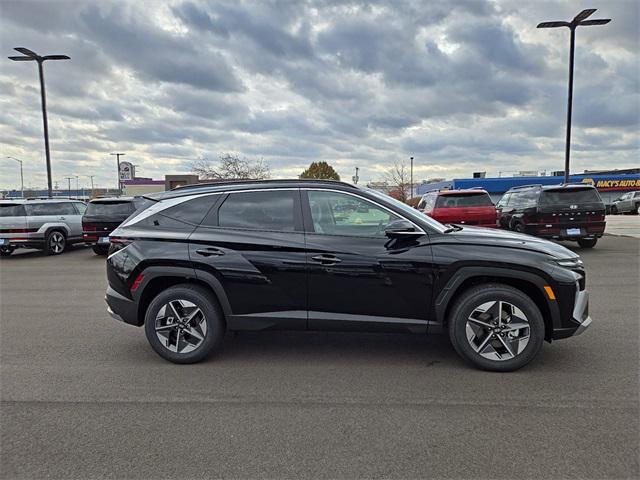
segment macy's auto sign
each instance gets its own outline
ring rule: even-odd
[[[623,178],[603,178],[595,180],[591,178],[585,178],[580,182],[593,185],[599,190],[631,190],[640,189],[640,179],[636,178],[625,179]]]

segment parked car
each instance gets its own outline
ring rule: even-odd
[[[101,255],[106,255],[109,248],[109,235],[114,229],[139,208],[149,201],[141,197],[115,197],[111,198],[101,198],[92,200],[87,204],[87,208],[82,218],[83,239],[87,245],[92,246],[94,253]]]
[[[522,367],[539,354],[543,340],[550,341],[580,334],[590,323],[584,268],[579,257],[564,246],[534,237],[493,229],[444,225],[385,194],[339,182],[314,180],[237,182],[179,189],[153,196],[157,203],[138,211],[112,232],[107,268],[108,286],[106,297],[109,313],[116,319],[143,328],[152,347],[161,357],[176,363],[194,363],[219,350],[225,331],[286,329],[295,330],[331,330],[426,333],[448,332],[456,351],[471,364],[488,370],[509,371]]]
[[[424,213],[444,224],[458,224],[471,225],[492,228],[496,228],[496,209],[488,193],[481,189],[470,189],[466,190],[450,190],[427,192],[421,199],[417,208]]]
[[[583,248],[592,248],[605,231],[605,206],[597,190],[592,185],[576,184],[569,184],[557,186],[547,186],[535,185],[515,187],[506,192],[497,205],[499,227],[548,239],[576,241]]]
[[[0,256],[5,257],[11,255],[16,248],[32,248],[44,250],[48,255],[55,255],[60,254],[71,244],[82,242],[82,228],[81,219],[86,207],[85,203],[77,200],[61,199],[42,199],[28,200],[0,200]]]
[[[640,214],[640,191],[632,191],[624,194],[620,197],[614,200],[611,205],[610,210],[611,214],[628,213],[633,213]]]

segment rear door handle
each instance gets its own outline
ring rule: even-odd
[[[326,254],[320,254],[322,255],[318,255],[311,258],[314,262],[320,263],[324,265],[333,265],[341,262],[341,259],[340,259],[334,255]]]
[[[219,249],[214,247],[209,247],[211,248],[199,249],[194,252],[204,257],[217,256],[223,256],[224,252],[223,251]]]

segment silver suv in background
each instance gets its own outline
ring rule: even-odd
[[[640,214],[640,191],[632,191],[626,193],[612,202],[611,207],[611,214],[628,213],[636,213]]]
[[[64,199],[29,199],[25,200],[0,200],[0,256],[10,256],[16,248],[32,248],[44,250],[48,255],[56,255],[62,253],[71,244],[83,242],[82,229],[82,216],[86,209],[86,204],[78,200]]]

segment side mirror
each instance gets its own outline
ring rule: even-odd
[[[406,220],[402,219],[393,221],[386,226],[384,231],[386,236],[390,238],[395,238],[408,235],[421,235],[423,232],[418,231],[412,223]]]

